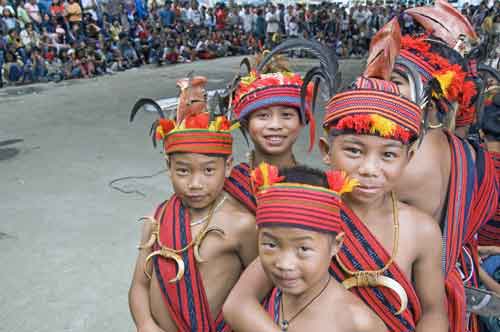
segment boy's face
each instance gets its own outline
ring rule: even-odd
[[[411,91],[409,81],[404,77],[400,74],[396,72],[392,72],[391,77],[391,81],[397,85],[400,91],[401,95],[409,99],[411,98]]]
[[[179,196],[184,203],[191,208],[199,209],[206,208],[215,201],[223,189],[225,177],[228,176],[231,168],[231,158],[216,157],[193,153],[176,153],[169,156],[167,164],[169,176],[170,176],[175,193]]]
[[[336,238],[329,234],[292,227],[275,226],[271,227],[263,227],[259,229],[258,239],[259,247],[259,256],[262,265],[266,273],[276,287],[280,288],[285,293],[295,296],[300,295],[323,284],[325,279],[328,275],[328,269],[332,258],[341,246],[343,234],[339,234]]]
[[[358,180],[359,184],[351,193],[347,194],[350,198],[360,203],[369,204],[383,198],[386,193],[392,190],[402,174],[413,153],[408,151],[408,145],[403,145],[400,141],[369,135],[359,135],[346,134],[335,136],[328,145],[328,139],[322,138],[319,145],[323,155],[323,161],[333,169],[337,169],[345,171],[350,177]]]
[[[266,154],[273,155],[281,155],[291,150],[293,145],[297,139],[303,126],[300,121],[300,118],[297,110],[293,108],[281,106],[273,106],[268,108],[262,109],[251,113],[248,120],[248,132],[255,146],[255,148]]]

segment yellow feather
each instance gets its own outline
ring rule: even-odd
[[[235,123],[230,127],[229,131],[232,131],[240,128],[240,123],[238,122],[236,123]]]
[[[449,92],[447,92],[453,81],[455,74],[452,70],[445,72],[444,74],[436,75],[435,77],[439,83],[445,97],[447,97],[448,93]]]
[[[263,181],[263,186],[265,187],[269,186],[269,165],[266,163],[260,163],[262,164],[258,167],[261,169]]]
[[[345,179],[346,180],[339,193],[340,194],[342,194],[348,192],[352,192],[355,187],[359,185],[359,181],[356,179],[352,179],[347,177],[343,171],[343,175]]]
[[[252,71],[249,75],[241,78],[240,82],[245,85],[249,85],[254,82],[257,78],[256,73]]]
[[[160,126],[159,125],[156,129],[156,131],[157,135],[162,137],[162,139],[165,135],[164,134],[163,128]]]
[[[392,121],[381,116],[377,114],[373,114],[372,116],[371,114],[372,125],[370,131],[372,133],[379,133],[382,137],[392,136],[395,132],[397,125]]]

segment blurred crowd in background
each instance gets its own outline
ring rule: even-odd
[[[334,48],[339,57],[360,57],[367,53],[370,39],[391,17],[399,16],[403,29],[411,31],[415,28],[411,18],[403,13],[407,6],[399,4],[388,5],[372,4],[346,7],[341,4],[326,2],[316,5],[295,4],[286,6],[282,4],[242,5],[226,5],[219,2],[212,7],[199,4],[196,0],[187,1],[151,0],[145,2],[138,0],[26,0],[0,0],[0,86],[83,78],[109,74],[148,64],[166,65],[227,56],[252,54],[274,46],[286,38],[313,38]],[[469,18],[483,38],[490,38],[498,43],[500,31],[500,0],[490,0],[475,5],[465,3],[461,9]]]

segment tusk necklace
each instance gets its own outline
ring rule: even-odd
[[[146,218],[145,219],[150,220],[153,224],[153,231],[150,240],[145,244],[139,246],[140,249],[148,248],[152,248],[155,243],[161,248],[150,253],[146,258],[144,265],[144,272],[150,280],[152,276],[147,273],[147,267],[149,262],[153,257],[158,256],[172,260],[177,264],[177,275],[168,282],[171,283],[175,283],[183,278],[185,270],[185,264],[181,255],[189,249],[193,248],[193,254],[196,262],[201,263],[205,262],[199,252],[200,246],[205,237],[210,233],[214,232],[218,235],[223,238],[225,237],[225,232],[218,227],[209,227],[211,221],[214,213],[214,204],[211,205],[207,218],[208,222],[204,224],[202,229],[198,233],[186,246],[180,249],[174,249],[164,246],[160,239],[160,223],[152,217]],[[164,210],[167,204],[164,204],[163,209]],[[159,214],[163,216],[163,211]]]
[[[395,313],[398,315],[402,313],[406,309],[408,300],[407,295],[403,287],[395,280],[385,276],[383,274],[392,264],[398,252],[399,230],[399,221],[396,196],[394,192],[391,192],[393,219],[393,226],[394,230],[393,235],[393,250],[388,262],[382,268],[377,270],[357,271],[353,271],[349,269],[343,264],[338,255],[335,255],[336,260],[343,271],[350,276],[343,281],[342,284],[347,290],[353,287],[376,287],[383,286],[392,290],[398,294],[401,304],[400,309]]]

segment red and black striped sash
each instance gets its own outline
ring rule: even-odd
[[[451,331],[462,332],[466,330],[466,304],[463,277],[467,280],[466,285],[477,285],[477,277],[473,272],[478,267],[477,248],[475,237],[479,229],[495,213],[498,201],[497,182],[492,161],[481,147],[474,145],[476,156],[475,160],[468,144],[463,140],[449,132],[446,132],[450,143],[451,165],[446,211],[443,221],[441,222],[443,234],[443,270],[446,280],[446,289],[450,327]],[[457,262],[461,267],[461,271],[457,271]]]
[[[398,296],[389,289],[382,287],[363,287],[359,288],[355,287],[349,290],[362,299],[385,323],[389,331],[399,332],[414,331],[417,323],[421,315],[421,306],[414,288],[410,281],[394,262],[388,270],[384,271],[384,275],[395,280],[400,283],[405,290],[408,296],[408,308],[400,315],[394,314],[399,310],[400,304]],[[344,225],[345,237],[343,245],[340,252],[338,253],[339,257],[346,267],[352,270],[376,270],[382,268],[389,261],[390,256],[386,250],[363,223],[352,211],[346,209],[341,211],[341,217]],[[334,258],[330,266],[330,273],[341,283],[346,277],[343,271]]]
[[[225,324],[220,313],[215,321],[212,318],[202,279],[197,267],[192,248],[181,254],[185,267],[184,277],[176,283],[167,282],[177,275],[177,266],[172,260],[157,256],[153,257],[154,270],[160,286],[165,304],[172,319],[178,328],[178,332],[209,332],[230,331],[229,327]],[[155,219],[160,221],[160,240],[164,246],[174,249],[183,248],[191,242],[192,238],[189,213],[175,194],[171,199],[159,206],[155,214]],[[159,249],[157,244],[155,250]]]
[[[245,163],[241,163],[241,164],[234,166],[229,177],[226,180],[224,186],[224,190],[230,194],[248,209],[251,213],[255,215],[256,211],[256,201],[251,185],[251,181],[250,176],[251,170],[249,165]]]
[[[478,234],[479,245],[487,245],[500,246],[500,204],[498,203],[495,215],[484,225],[481,228]],[[487,152],[492,159],[496,172],[497,182],[500,182],[500,153],[496,152]]]
[[[442,222],[443,242],[443,253],[442,266],[445,277],[445,284],[448,306],[448,315],[450,327],[450,331],[465,332],[466,315],[465,291],[463,286],[462,277],[457,267],[457,262],[461,261],[462,250],[467,234],[468,226],[468,222],[472,223],[469,217],[472,204],[475,194],[475,177],[474,162],[472,154],[469,148],[464,141],[446,130],[446,132],[450,146],[451,158],[451,164],[446,211]]]
[[[280,307],[282,292],[277,288],[273,288],[273,289],[265,299],[263,302],[263,306],[268,313],[277,325],[279,325],[280,311]]]

